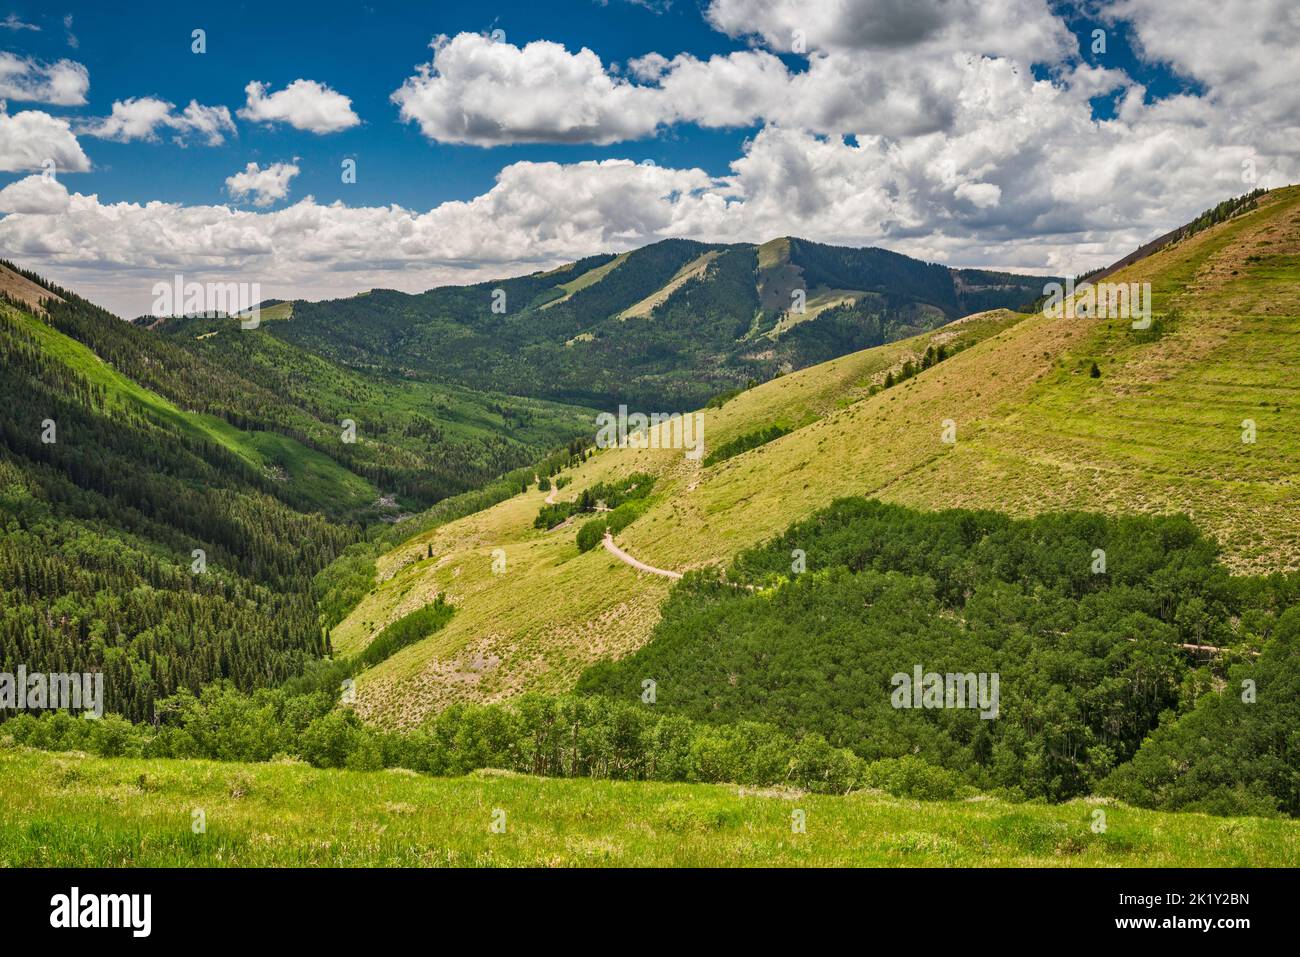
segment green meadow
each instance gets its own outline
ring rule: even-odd
[[[666,784],[578,779],[546,779],[489,771],[458,778],[438,778],[397,771],[318,770],[298,763],[242,764],[203,761],[108,759],[0,747],[0,779],[24,783],[0,792],[0,866],[641,866],[1105,866],[1297,866],[1300,862],[1300,822],[1152,812],[1094,799],[1058,805],[1018,804],[983,798],[954,802],[917,802],[871,792],[826,796],[705,784]]]

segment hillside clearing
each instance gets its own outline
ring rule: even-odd
[[[703,276],[709,265],[719,254],[719,250],[711,250],[702,254],[682,268],[664,287],[625,310],[618,315],[619,320],[640,317],[647,317],[660,305],[689,280]]]

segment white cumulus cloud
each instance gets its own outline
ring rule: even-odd
[[[18,213],[30,215],[53,215],[65,212],[70,206],[69,195],[65,187],[53,177],[41,174],[27,176],[0,189],[0,213]]]
[[[916,135],[950,127],[963,78],[963,63],[971,57],[1017,50],[1030,44],[1017,31],[989,27],[985,33],[947,29],[927,39],[926,56],[904,46],[869,53],[841,48],[809,51],[806,70],[792,70],[769,50],[751,49],[702,59],[687,53],[668,58],[654,52],[632,59],[621,72],[587,48],[572,52],[554,42],[534,41],[521,47],[472,33],[438,37],[432,45],[435,55],[391,95],[404,120],[416,123],[426,137],[436,141],[487,146],[512,143],[611,143],[648,137],[664,127],[688,123],[717,129],[772,124],[834,134]],[[1051,38],[1040,50],[1056,62],[1063,54],[1062,42],[1046,24],[1029,32],[1033,39]]]
[[[9,114],[0,102],[0,172],[25,172],[53,168],[55,172],[84,172],[90,170],[90,163],[66,120],[54,117],[45,112],[32,110]]]
[[[297,129],[322,134],[344,130],[360,124],[360,119],[352,109],[350,98],[315,81],[298,78],[284,89],[267,95],[268,85],[253,80],[246,86],[247,104],[237,112],[241,118],[262,123],[284,122]]]
[[[560,44],[539,40],[520,47],[471,33],[461,33],[451,40],[442,35],[433,41],[434,58],[391,95],[403,119],[417,123],[427,138],[448,142],[487,145],[511,142],[582,142],[607,143],[649,135],[662,119],[658,93],[607,73],[599,56],[587,48],[571,54]]]
[[[44,63],[6,51],[0,51],[0,98],[62,106],[78,106],[86,103],[86,94],[89,88],[89,76],[85,65],[63,58],[53,63]]]
[[[109,116],[85,122],[80,127],[79,131],[89,136],[121,142],[140,141],[157,141],[160,128],[172,131],[174,141],[184,143],[191,134],[202,136],[208,145],[219,145],[224,142],[226,133],[234,133],[235,127],[228,108],[224,106],[204,106],[193,100],[182,111],[177,112],[174,104],[155,97],[144,96],[114,102]]]
[[[260,207],[268,206],[288,196],[290,180],[301,171],[295,163],[275,163],[263,169],[255,162],[249,162],[245,169],[232,175],[225,180],[225,184],[232,197],[240,201],[252,195],[254,205]]]

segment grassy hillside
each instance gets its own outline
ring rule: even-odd
[[[1138,334],[1123,320],[1052,320],[1039,315],[987,314],[914,339],[859,353],[775,379],[705,412],[708,448],[779,422],[798,427],[781,438],[707,468],[671,450],[603,451],[573,472],[563,498],[597,482],[643,470],[660,476],[644,513],[618,536],[621,547],[651,566],[678,571],[719,564],[842,496],[864,495],[925,509],[948,507],[994,508],[1017,516],[1067,508],[1108,512],[1184,512],[1222,544],[1225,564],[1240,572],[1300,568],[1300,508],[1293,479],[1300,465],[1300,440],[1286,424],[1295,415],[1293,370],[1300,362],[1300,187],[1261,196],[1257,208],[1197,233],[1119,271],[1111,281],[1152,282],[1157,319],[1153,332]],[[380,584],[333,633],[336,648],[359,648],[387,622],[443,593],[458,607],[457,618],[443,633],[399,653],[361,679],[360,709],[385,724],[409,724],[455,700],[494,700],[533,687],[556,691],[572,685],[585,662],[625,655],[646,642],[669,582],[639,573],[600,549],[578,555],[572,529],[535,532],[531,523],[546,493],[529,492],[407,543],[379,560]],[[969,347],[893,387],[874,392],[886,374],[941,339]],[[493,574],[491,553],[499,547],[508,556],[504,573]],[[1241,441],[1246,417],[1257,423],[1254,443]],[[955,429],[955,443],[941,441],[946,419]]]
[[[1110,802],[1082,801],[1055,806],[1015,805],[988,799],[954,802],[916,802],[868,792],[836,797],[724,786],[545,779],[489,772],[451,779],[387,771],[318,770],[296,764],[236,764],[201,761],[107,759],[0,747],[0,777],[26,782],[0,794],[0,866],[830,866],[1300,866],[1300,824],[1289,821],[1157,813]],[[806,832],[793,832],[794,811],[803,811]],[[504,811],[504,832],[493,833],[494,811]],[[1097,810],[1105,813],[1106,831],[1092,830]],[[205,831],[194,833],[195,810],[202,812]]]
[[[444,593],[458,608],[457,618],[434,640],[405,650],[361,679],[361,710],[405,725],[456,699],[493,700],[531,687],[557,691],[571,686],[588,662],[626,654],[646,640],[667,590],[668,580],[639,575],[600,548],[578,555],[573,525],[553,532],[536,532],[532,523],[549,492],[531,491],[421,536],[382,557],[378,564],[379,585],[331,634],[336,651],[349,654],[365,644],[383,625]],[[863,398],[891,372],[935,342],[955,346],[977,342],[1017,321],[1014,313],[985,314],[917,339],[858,354],[783,377],[706,412],[706,445],[711,449],[778,419],[791,426],[806,426]],[[684,460],[679,450],[602,450],[576,470],[565,470],[573,484],[554,494],[560,502],[574,498],[586,487],[646,470],[660,475],[645,512],[624,534],[625,539],[639,526],[664,523],[695,494],[701,481],[733,464],[764,453],[760,448],[708,469]],[[722,557],[754,541],[743,537],[743,524],[732,544],[727,529],[715,529],[705,554]],[[505,572],[493,574],[491,552],[500,547],[506,556]]]

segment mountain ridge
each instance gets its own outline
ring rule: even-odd
[[[706,243],[670,238],[619,254],[603,253],[528,275],[409,293],[379,289],[341,299],[291,301],[291,321],[268,324],[268,334],[350,368],[428,381],[477,387],[487,379],[505,393],[599,408],[624,402],[645,407],[689,409],[715,395],[869,346],[895,341],[985,309],[1020,306],[1038,298],[1048,277],[942,266],[874,247],[836,247],[788,237],[779,256],[769,255],[772,244]],[[164,336],[188,331],[183,322],[149,320],[149,325]]]

